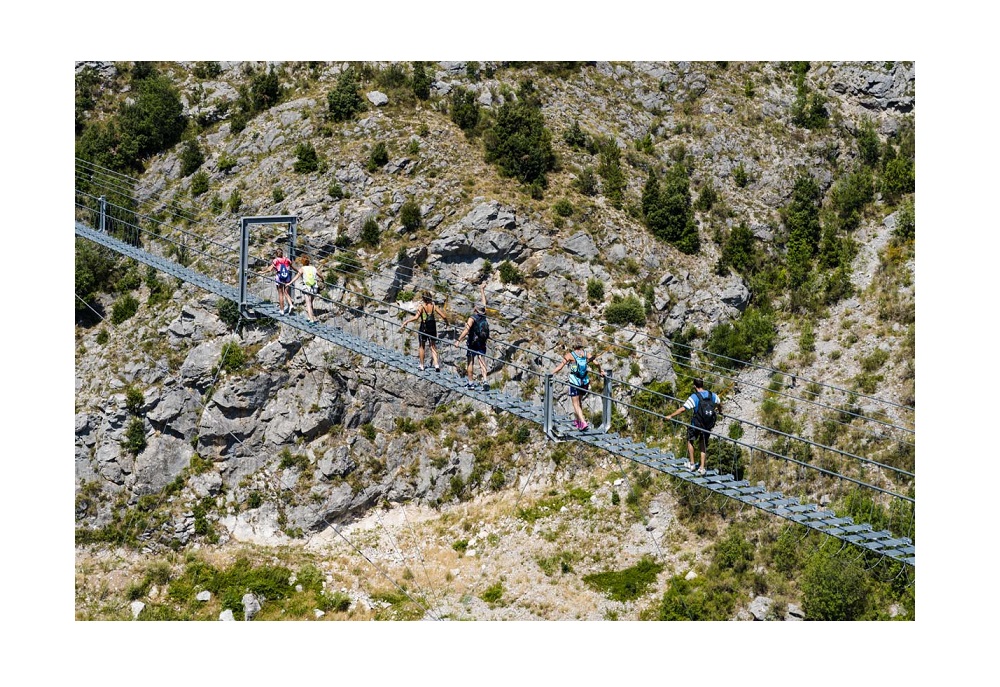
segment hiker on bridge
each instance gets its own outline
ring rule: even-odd
[[[583,397],[589,392],[589,375],[588,364],[592,364],[599,374],[601,371],[599,365],[590,359],[584,347],[585,343],[582,337],[574,337],[571,351],[566,352],[563,358],[552,373],[554,375],[561,371],[565,366],[569,366],[569,393],[576,418],[573,424],[578,430],[586,430],[588,427],[581,404]]]
[[[482,303],[475,306],[473,315],[469,317],[462,331],[456,340],[453,346],[458,347],[461,341],[468,336],[467,353],[467,377],[466,388],[471,389],[475,388],[473,368],[477,358],[483,379],[482,386],[484,391],[489,391],[489,385],[487,380],[488,370],[485,362],[486,348],[489,337],[489,326],[486,315],[486,309],[487,303],[484,284],[480,284]]]
[[[301,289],[303,293],[307,311],[307,315],[310,322],[315,322],[317,318],[314,314],[313,307],[313,298],[318,294],[320,278],[316,267],[311,265],[308,255],[303,255],[298,259],[302,266],[296,273],[291,283],[301,279],[302,284]],[[289,295],[289,303],[292,301]]]
[[[710,431],[714,427],[717,415],[721,407],[721,402],[719,398],[714,392],[708,391],[704,388],[704,382],[699,378],[692,380],[696,391],[688,397],[682,406],[666,417],[669,420],[686,410],[693,410],[692,421],[687,430],[687,444],[689,459],[685,466],[689,471],[695,471],[696,467],[694,460],[694,442],[698,441],[700,448],[700,467],[697,471],[699,475],[704,475],[706,471],[706,454]]]
[[[278,295],[278,300],[279,310],[282,314],[286,314],[286,301],[287,303],[287,313],[290,314],[292,310],[292,304],[289,286],[293,278],[293,269],[291,261],[285,256],[280,246],[279,246],[275,257],[270,264],[265,274],[273,271],[275,275],[275,282]]]
[[[438,305],[434,302],[432,294],[425,290],[422,294],[422,302],[414,315],[403,322],[399,331],[402,332],[409,323],[419,320],[418,335],[418,347],[419,369],[424,371],[425,347],[429,342],[434,370],[440,372],[439,356],[436,345],[437,338],[437,332],[435,315],[437,314],[446,325],[447,317]]]

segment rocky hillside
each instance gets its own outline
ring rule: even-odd
[[[913,427],[913,127],[915,77],[913,63],[180,63],[78,63],[77,80],[78,186],[98,169],[133,177],[135,210],[156,226],[175,226],[192,239],[190,256],[148,237],[144,245],[212,272],[215,263],[197,257],[196,239],[233,247],[241,215],[296,215],[300,251],[311,255],[330,287],[317,307],[322,320],[357,328],[348,307],[361,305],[393,322],[415,309],[417,292],[432,289],[459,322],[485,284],[500,362],[490,371],[493,387],[538,400],[540,391],[520,368],[551,369],[570,335],[583,334],[632,400],[643,386],[683,400],[693,376],[705,376],[728,402],[726,428],[749,423],[784,428],[825,444],[858,451],[859,429],[831,429],[823,412],[795,395]],[[789,553],[783,524],[731,508],[578,445],[546,443],[538,429],[438,387],[366,361],[300,331],[267,323],[236,324],[229,309],[199,289],[96,253],[78,242],[76,384],[77,616],[90,617],[217,617],[228,608],[239,617],[254,604],[219,591],[192,571],[192,560],[214,571],[279,563],[299,584],[265,593],[259,617],[577,619],[671,618],[669,598],[703,595],[702,617],[780,619],[833,616],[810,595],[809,550]],[[912,591],[886,591],[876,579],[856,617],[912,617]],[[865,456],[913,461],[883,436],[864,435]],[[260,265],[280,246],[283,230],[261,230],[252,250]],[[414,335],[384,326],[379,342],[415,353]],[[462,357],[444,350],[445,374],[459,374]],[[815,485],[807,495],[836,502],[838,493]],[[779,471],[769,488],[788,488],[790,476]],[[662,444],[681,451],[682,434],[672,433]],[[215,276],[233,283],[233,271],[220,267]],[[519,135],[531,143],[510,157]],[[600,576],[617,571],[630,585]]]

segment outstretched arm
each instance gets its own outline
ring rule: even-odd
[[[412,322],[416,321],[419,317],[419,311],[409,318],[403,321],[400,327],[401,332],[406,326]]]
[[[487,301],[485,291],[485,286],[484,284],[480,284],[480,288],[482,299],[482,304],[485,308],[487,305]]]

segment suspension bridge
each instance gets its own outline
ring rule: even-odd
[[[641,393],[659,402],[681,402],[669,395],[602,375],[600,425],[584,432],[574,428],[571,415],[558,411],[557,390],[568,385],[548,372],[557,359],[509,339],[513,325],[522,322],[562,329],[576,315],[544,303],[522,303],[513,316],[494,309],[499,316],[488,358],[495,369],[513,369],[522,388],[541,389],[539,404],[529,392],[516,395],[500,389],[467,388],[464,376],[418,368],[414,355],[399,350],[402,342],[392,311],[409,313],[393,302],[370,295],[371,288],[350,289],[351,280],[367,274],[372,282],[381,280],[380,290],[389,296],[416,282],[417,268],[401,264],[382,274],[364,269],[361,255],[345,247],[324,245],[320,239],[299,233],[295,216],[245,217],[240,224],[240,239],[232,244],[181,228],[192,221],[183,211],[169,208],[155,217],[136,211],[130,179],[78,160],[75,235],[238,304],[242,316],[268,318],[330,342],[356,354],[539,425],[551,441],[578,441],[748,506],[915,569],[912,519],[901,516],[898,522],[879,527],[810,502],[740,477],[741,470],[710,469],[703,475],[685,469],[687,458],[655,445],[655,431],[643,441],[613,431],[623,414],[665,427],[673,421],[637,398]],[[728,426],[739,425],[741,432],[713,433],[713,440],[723,441],[754,456],[850,484],[912,511],[916,500],[900,487],[912,486],[915,472],[729,414],[724,416]],[[303,315],[283,313],[269,297],[273,281],[253,271],[269,260],[252,254],[251,228],[257,225],[282,225],[288,232],[282,238],[290,258],[299,250],[322,259],[338,256],[340,261],[328,269],[343,282],[315,298],[330,307],[325,321],[311,321]],[[868,415],[855,404],[831,405],[769,386],[763,392],[828,411],[829,422],[849,428],[867,441],[893,441],[902,453],[913,452],[913,430],[884,411]],[[671,362],[723,381],[734,381],[724,359],[695,365],[696,348],[669,343],[688,350]],[[825,388],[873,403],[883,403],[879,399],[812,382],[813,391]],[[770,437],[772,446],[744,439],[744,429]],[[854,466],[853,475],[833,461],[817,460],[815,455],[832,455]],[[633,355],[656,357],[632,345],[610,341]],[[886,402],[889,411],[912,412],[912,408]],[[458,298],[472,303],[472,298],[459,292]],[[432,284],[439,292],[443,286],[436,280]]]

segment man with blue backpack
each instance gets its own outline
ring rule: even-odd
[[[707,445],[711,429],[715,426],[716,420],[721,407],[720,399],[714,392],[708,391],[704,388],[704,382],[700,379],[693,379],[695,392],[687,398],[682,406],[666,417],[669,420],[686,410],[693,410],[692,421],[687,430],[687,443],[689,459],[685,466],[689,471],[695,471],[696,467],[694,460],[694,442],[698,441],[700,448],[700,467],[697,471],[700,476],[706,473],[705,469]]]
[[[485,285],[480,284],[482,303],[475,306],[473,315],[469,317],[463,330],[456,340],[453,346],[458,347],[461,341],[468,336],[467,353],[467,376],[466,389],[475,389],[473,368],[474,362],[478,359],[483,381],[482,386],[483,391],[489,391],[489,385],[487,380],[488,370],[485,362],[486,348],[490,333],[489,325],[486,315],[486,304]]]
[[[569,370],[569,393],[576,418],[573,424],[578,430],[586,430],[588,427],[581,404],[582,398],[589,392],[589,374],[588,365],[592,364],[599,374],[601,367],[594,361],[590,360],[589,355],[584,348],[584,340],[580,337],[575,337],[572,343],[573,349],[566,353],[558,366],[554,369],[552,375],[556,374],[568,365]]]

